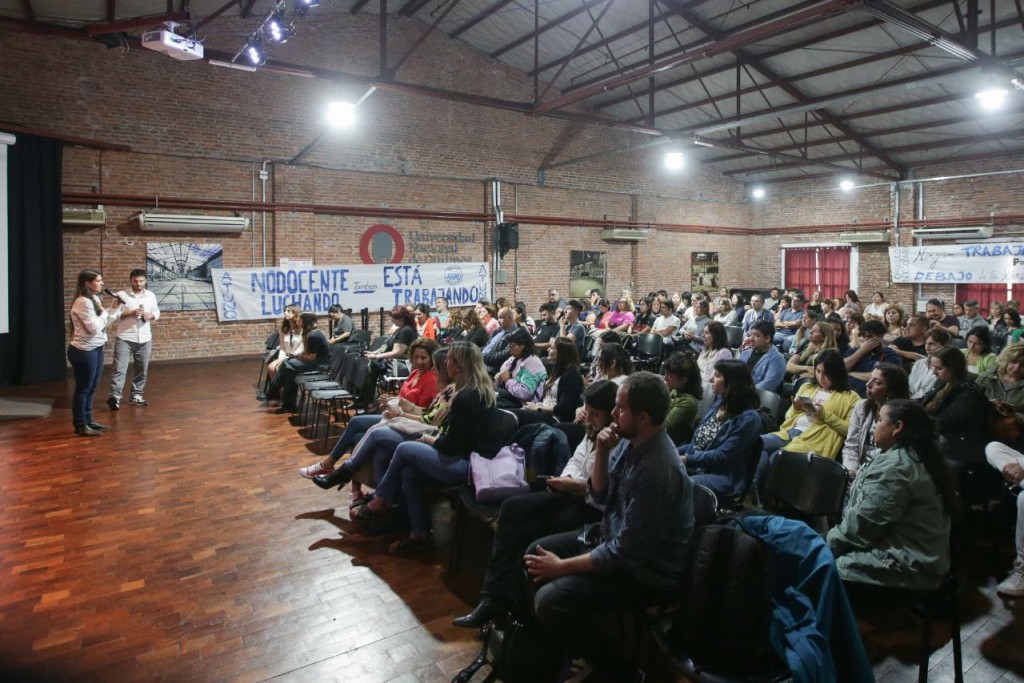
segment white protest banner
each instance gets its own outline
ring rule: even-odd
[[[382,307],[386,309],[409,302],[433,305],[439,296],[444,296],[452,307],[471,305],[481,298],[490,298],[489,264],[482,263],[436,263],[329,265],[288,265],[280,267],[228,269],[211,269],[218,318],[219,322],[281,318],[285,306],[295,303],[305,311],[325,315],[331,305],[337,304],[355,311],[367,308],[373,311]]]
[[[1012,243],[957,244],[937,246],[889,247],[892,283],[1024,283],[1024,242]]]

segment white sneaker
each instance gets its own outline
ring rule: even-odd
[[[326,466],[321,462],[319,462],[314,465],[300,469],[299,472],[300,476],[308,479],[312,479],[316,476],[321,475],[329,475],[334,471],[334,467]]]
[[[1002,595],[1010,597],[1024,597],[1024,559],[1018,558],[1015,562],[1013,568],[1009,574],[997,587],[997,592]]]

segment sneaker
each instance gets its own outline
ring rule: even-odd
[[[1009,574],[997,587],[997,592],[1002,595],[1010,597],[1024,597],[1024,559],[1018,558],[1015,562],[1013,568]]]
[[[333,467],[324,465],[321,461],[311,466],[302,468],[298,471],[301,476],[308,479],[312,479],[316,476],[321,475],[328,475],[335,471]]]
[[[120,406],[120,397],[112,395],[108,397],[107,402],[108,407],[112,410],[119,410]]]
[[[129,403],[130,405],[143,406],[147,405],[147,401],[140,395],[134,395],[130,398]]]

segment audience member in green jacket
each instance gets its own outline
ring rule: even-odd
[[[994,368],[981,374],[977,379],[976,383],[990,400],[998,406],[1002,403],[1009,404],[1014,409],[1024,409],[1024,345],[1017,344],[1005,347],[999,355]]]
[[[984,326],[972,327],[967,334],[966,341],[967,347],[962,349],[970,374],[979,375],[996,367],[997,357],[992,351],[991,335],[988,328]]]
[[[949,567],[949,539],[951,520],[957,506],[954,479],[936,439],[934,425],[922,407],[911,400],[897,399],[888,402],[882,407],[873,437],[881,452],[861,469],[854,480],[842,522],[828,533],[827,540],[835,556],[840,576],[855,593],[864,589],[860,584],[895,588],[932,589],[938,586]]]
[[[693,357],[682,352],[676,352],[668,358],[664,366],[664,378],[670,390],[670,409],[665,421],[666,432],[676,446],[687,443],[692,439],[694,426],[698,418],[698,404],[703,392],[699,368],[697,363]]]

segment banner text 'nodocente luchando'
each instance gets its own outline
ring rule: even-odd
[[[387,308],[407,303],[433,305],[438,297],[445,297],[451,306],[466,306],[490,295],[488,263],[415,263],[411,264],[371,264],[279,267],[239,269],[214,269],[215,296],[219,321],[269,319],[282,317],[285,306],[297,304],[302,310],[324,315],[330,306],[337,305],[354,310]]]

